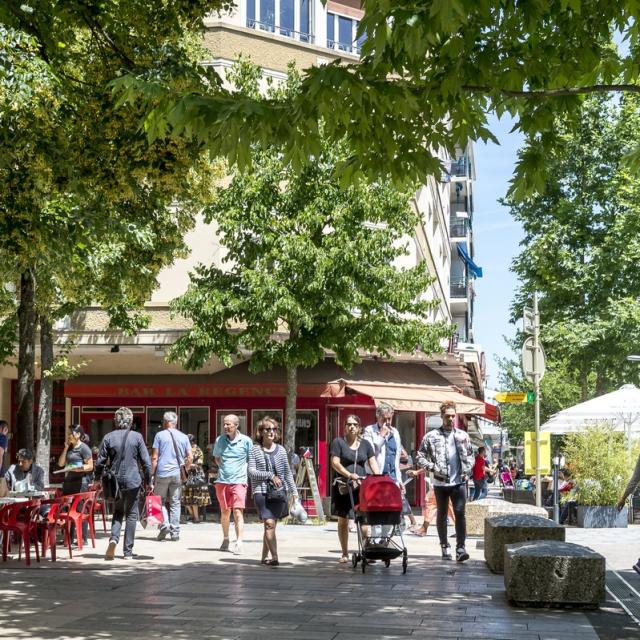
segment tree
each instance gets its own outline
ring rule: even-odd
[[[8,22],[16,27],[0,27],[0,137],[4,149],[0,162],[0,255],[3,265],[2,282],[13,284],[18,292],[14,299],[3,294],[3,354],[11,353],[15,338],[12,328],[18,315],[18,445],[33,446],[35,343],[38,323],[42,328],[44,371],[54,358],[50,329],[54,321],[78,308],[97,302],[109,312],[112,327],[132,332],[146,323],[142,308],[156,284],[157,273],[184,251],[183,234],[192,224],[204,193],[208,193],[216,176],[210,164],[203,160],[199,144],[168,140],[150,144],[137,126],[143,110],[117,110],[111,98],[108,82],[127,60],[140,66],[150,59],[180,57],[189,60],[198,52],[188,41],[194,35],[186,30],[189,7],[161,8],[134,2],[140,13],[134,16],[125,6],[110,27],[130,36],[122,49],[102,31],[89,5],[56,5],[49,16],[43,13],[50,3],[15,6],[11,1],[0,8],[0,14],[10,11]],[[60,18],[64,32],[52,51],[44,35],[54,15]],[[43,406],[39,441],[47,448],[50,407]],[[145,21],[166,10],[174,19],[160,26]],[[38,458],[48,463],[48,451],[38,451]],[[76,21],[69,17],[79,11]],[[45,383],[45,399],[50,396]]]
[[[546,422],[554,414],[577,403],[581,394],[581,382],[575,374],[574,370],[564,362],[560,360],[548,359],[545,375],[540,384],[540,415],[541,423]],[[501,424],[506,430],[512,444],[523,444],[525,431],[534,431],[534,404],[512,404],[506,403],[501,405]],[[513,391],[533,392],[534,388],[533,383],[524,377],[521,370],[520,364],[516,359],[498,358],[499,372],[499,389]],[[593,393],[594,387],[594,376],[590,376],[587,382],[588,393]],[[512,345],[515,350],[515,341]]]
[[[200,86],[197,80],[183,92],[166,89],[166,79],[174,76],[171,69],[157,67],[150,73],[131,73],[115,81],[123,102],[137,101],[142,92],[152,101],[145,124],[152,139],[169,134],[199,139],[215,154],[248,168],[255,142],[263,150],[276,142],[296,169],[313,160],[324,139],[347,141],[349,152],[339,165],[345,183],[356,173],[365,172],[369,177],[390,174],[397,180],[417,181],[441,170],[437,150],[464,148],[468,139],[491,139],[486,114],[510,114],[529,143],[518,164],[512,194],[517,197],[543,191],[550,176],[545,158],[563,144],[554,127],[558,119],[579,127],[576,115],[585,96],[593,93],[640,92],[639,38],[640,6],[635,0],[561,0],[523,3],[516,0],[414,0],[410,2],[363,0],[364,16],[357,35],[366,37],[359,63],[341,61],[307,70],[299,92],[284,102],[265,96],[239,96],[217,85]],[[628,149],[636,167],[640,161],[638,146]],[[624,47],[613,46],[614,38],[623,41]]]
[[[577,127],[569,127],[562,121],[556,121],[557,134],[564,144],[548,156],[549,178],[545,192],[520,201],[511,198],[506,201],[513,215],[524,227],[523,251],[514,259],[512,268],[522,283],[516,295],[513,307],[514,318],[518,316],[534,290],[540,292],[540,307],[543,341],[550,361],[560,362],[580,384],[581,392],[576,399],[586,400],[592,391],[598,394],[618,388],[623,382],[639,381],[638,368],[626,361],[624,356],[635,351],[640,320],[640,283],[634,275],[640,255],[639,210],[640,182],[621,161],[624,155],[640,142],[637,96],[627,96],[616,104],[601,96],[588,98],[574,117]],[[526,145],[520,154],[525,157],[531,150]],[[593,376],[595,389],[589,387]]]
[[[296,173],[276,149],[256,153],[251,174],[233,173],[231,181],[205,210],[206,220],[215,222],[220,243],[226,250],[226,270],[215,265],[197,267],[187,292],[173,303],[173,310],[193,322],[193,328],[173,345],[169,355],[189,369],[200,369],[213,354],[229,366],[242,349],[250,352],[250,369],[258,372],[279,365],[287,370],[287,409],[286,448],[294,449],[297,372],[300,367],[311,367],[324,359],[328,351],[334,352],[337,363],[348,369],[359,360],[362,350],[388,357],[395,351],[422,351],[429,353],[440,350],[440,340],[451,336],[451,325],[430,322],[430,312],[438,302],[421,299],[431,281],[425,263],[409,269],[397,269],[392,262],[407,253],[407,236],[411,236],[420,220],[409,206],[409,193],[393,189],[386,183],[363,183],[342,189],[334,176],[335,165],[345,158],[345,147],[326,140],[312,163]],[[257,92],[260,69],[244,60],[229,77],[245,93]],[[270,92],[277,99],[297,90],[299,77],[291,68],[287,84]]]

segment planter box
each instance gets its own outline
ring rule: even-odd
[[[626,505],[619,513],[614,506],[592,506],[576,505],[577,517],[577,526],[585,528],[626,528],[628,520],[628,510]]]
[[[506,501],[518,504],[526,504],[535,505],[535,500],[536,494],[534,489],[533,491],[525,490],[513,489],[503,488],[503,496]],[[552,495],[552,492],[543,489],[542,494],[542,503],[544,506]]]

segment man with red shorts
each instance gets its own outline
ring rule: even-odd
[[[216,439],[213,451],[213,455],[218,466],[218,477],[215,484],[216,494],[221,510],[221,523],[223,531],[223,540],[219,550],[224,551],[229,551],[229,534],[231,511],[233,515],[236,535],[236,542],[233,548],[233,553],[238,554],[242,553],[242,541],[244,521],[243,514],[245,505],[247,486],[247,472],[249,457],[253,444],[250,438],[239,432],[239,419],[237,415],[229,414],[223,418],[223,434]]]

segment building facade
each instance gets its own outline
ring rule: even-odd
[[[149,327],[132,337],[108,330],[108,316],[99,308],[87,308],[56,326],[60,343],[70,339],[76,344],[71,360],[84,363],[80,376],[56,387],[55,422],[53,432],[53,453],[63,446],[65,424],[82,423],[95,445],[112,427],[113,411],[124,404],[132,408],[136,425],[150,445],[165,410],[177,411],[183,431],[193,433],[204,450],[221,432],[222,416],[231,412],[239,414],[244,431],[251,435],[256,422],[267,413],[283,421],[286,389],[284,372],[274,371],[256,376],[249,373],[246,364],[240,361],[228,370],[215,357],[201,370],[192,374],[165,360],[166,348],[189,327],[183,318],[171,316],[168,303],[187,289],[190,271],[198,263],[221,265],[224,251],[217,238],[215,224],[206,225],[201,219],[186,239],[192,253],[163,272],[147,308],[151,321]],[[210,17],[204,39],[211,65],[223,74],[239,55],[249,56],[274,79],[283,79],[291,59],[301,69],[339,58],[356,60],[362,43],[357,34],[362,13],[356,0],[328,0],[325,7],[319,0],[240,0],[234,15]],[[352,377],[362,383],[381,382],[387,391],[398,384],[439,387],[442,399],[459,390],[474,400],[482,397],[482,361],[474,348],[457,351],[455,341],[442,345],[442,353],[432,357],[414,355],[400,356],[395,363],[381,363],[372,359],[354,373],[343,372],[330,360],[300,374],[296,445],[310,448],[318,467],[321,492],[326,495],[329,485],[328,447],[332,438],[338,435],[344,414],[356,411],[366,425],[374,419],[376,401],[383,397],[349,391],[341,397],[325,395],[329,382]],[[459,244],[464,241],[472,255],[470,228],[472,205],[473,158],[471,144],[459,158],[441,157],[452,169],[445,177],[429,176],[410,202],[421,218],[402,265],[412,266],[425,260],[434,281],[424,297],[439,300],[432,319],[458,324],[459,345],[472,342],[472,294],[467,287],[464,298],[453,294],[455,278],[468,272],[460,268]],[[407,409],[398,411],[397,421],[406,449],[416,449],[431,415],[437,412],[437,403],[407,403]],[[0,411],[5,415],[15,414],[14,369],[3,369]],[[463,235],[457,236],[460,220],[468,225]],[[460,158],[464,158],[465,175],[458,175]],[[469,413],[481,411],[475,404]]]

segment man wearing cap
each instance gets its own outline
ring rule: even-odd
[[[16,491],[20,486],[19,482],[24,486],[24,490],[33,490],[42,491],[45,485],[44,480],[44,470],[38,465],[34,463],[35,455],[31,449],[24,448],[19,450],[17,456],[18,460],[17,464],[11,465],[4,476],[8,487],[9,491]]]
[[[124,538],[124,560],[133,559],[133,548],[138,517],[138,495],[143,483],[151,490],[152,486],[151,461],[143,438],[139,432],[133,430],[133,414],[129,408],[123,406],[115,412],[114,419],[115,429],[106,435],[101,444],[96,463],[96,468],[100,474],[106,465],[116,473],[119,489],[119,495],[114,502],[114,506],[109,543],[105,555],[105,560],[113,560],[120,536],[123,518],[126,520]]]

